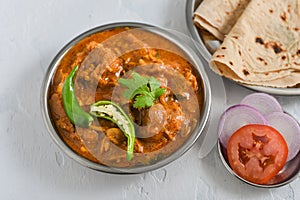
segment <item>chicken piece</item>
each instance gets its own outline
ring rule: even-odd
[[[86,129],[77,127],[77,131],[80,136],[83,143],[88,150],[88,151],[93,152],[94,152],[98,145],[99,140],[99,136],[97,132],[93,130],[89,129]]]
[[[127,139],[125,135],[123,133],[119,128],[110,128],[106,131],[106,135],[109,140],[115,144],[119,146],[126,145],[126,141]]]
[[[167,113],[162,104],[158,103],[143,112],[146,112],[143,114],[141,126],[139,127],[138,128],[138,133],[137,133],[139,138],[149,139],[154,140],[158,140],[162,137],[163,133],[162,132],[164,128],[164,126],[166,122],[167,117]]]

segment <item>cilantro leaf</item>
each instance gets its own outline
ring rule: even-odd
[[[154,100],[152,96],[148,94],[146,95],[140,95],[136,96],[133,106],[135,108],[141,108],[150,107],[154,105]]]
[[[155,89],[155,90],[151,92],[155,99],[159,98],[160,96],[166,92],[166,89],[162,88],[159,88]]]
[[[148,86],[147,88],[147,84],[146,84],[144,85],[143,85],[136,89],[133,93],[131,98],[129,99],[133,99],[136,95],[145,95],[149,94],[149,91],[150,93]]]
[[[137,73],[133,71],[132,78],[127,79],[121,78],[118,81],[119,84],[127,88],[122,95],[126,98],[134,100],[133,104],[134,108],[145,108],[150,107],[154,105],[154,101],[167,91],[163,88],[161,88],[161,85],[159,81],[153,77],[143,77]]]
[[[147,81],[149,80],[145,79],[137,73],[133,73],[133,75],[131,79],[128,79],[120,78],[118,81],[121,85],[126,87],[128,88],[123,94],[124,97],[128,99],[132,99],[136,94],[135,95],[135,91],[143,85],[145,85],[149,82]]]
[[[154,77],[150,77],[149,79],[149,83],[151,91],[153,91],[158,88],[160,87],[160,82],[156,79]]]

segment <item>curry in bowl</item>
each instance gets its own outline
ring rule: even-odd
[[[114,168],[132,168],[152,165],[165,159],[183,147],[190,147],[198,137],[202,131],[208,117],[209,107],[206,101],[210,93],[207,88],[206,76],[195,64],[191,57],[179,45],[157,33],[143,28],[137,28],[129,26],[120,26],[94,32],[81,39],[61,54],[57,61],[50,78],[47,94],[47,106],[51,123],[61,140],[78,155],[94,163]]]

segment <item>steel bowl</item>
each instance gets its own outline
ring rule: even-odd
[[[66,44],[57,54],[49,65],[41,90],[41,107],[45,124],[51,137],[57,146],[68,156],[82,165],[95,170],[109,173],[120,174],[133,174],[147,172],[164,166],[180,157],[189,149],[190,149],[199,137],[204,131],[209,118],[211,105],[211,92],[209,80],[207,76],[201,61],[192,48],[190,48],[190,44],[186,43],[181,37],[168,30],[162,28],[147,24],[136,22],[117,22],[113,23],[107,24],[93,28],[79,35]],[[87,37],[95,33],[115,28],[119,27],[130,27],[142,29],[146,29],[151,32],[159,35],[177,45],[188,57],[192,62],[195,67],[197,72],[200,74],[203,81],[204,95],[204,105],[202,109],[202,114],[198,124],[194,131],[190,135],[183,145],[169,156],[160,161],[150,165],[127,168],[122,168],[107,166],[93,162],[77,154],[64,142],[57,132],[54,124],[51,120],[50,115],[49,104],[48,106],[49,88],[55,71],[64,55],[77,43]]]
[[[217,145],[218,153],[221,160],[223,164],[230,174],[234,175],[235,177],[244,182],[252,186],[260,188],[274,188],[282,186],[288,184],[297,178],[300,170],[300,150],[297,154],[293,159],[287,162],[281,171],[266,184],[257,184],[244,179],[232,170],[229,163],[227,153],[227,149],[221,144],[220,140],[218,140]]]
[[[297,178],[299,173],[300,167],[300,151],[295,157],[295,158],[286,163],[283,169],[272,179],[270,183],[266,184],[257,184],[244,179],[234,172],[231,168],[229,164],[226,150],[221,144],[219,140],[217,144],[218,149],[218,153],[221,160],[223,164],[230,174],[231,174],[243,182],[244,182],[252,186],[260,188],[276,188],[290,183]]]

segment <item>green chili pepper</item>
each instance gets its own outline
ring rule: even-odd
[[[78,126],[87,128],[92,123],[93,119],[93,117],[88,113],[83,110],[79,104],[76,98],[74,88],[74,79],[73,81],[76,72],[78,68],[76,65],[66,79],[63,86],[62,93],[64,109],[68,118],[73,124]]]
[[[64,82],[62,93],[64,109],[69,120],[74,124],[81,127],[85,127],[85,128],[89,127],[94,119],[91,115],[109,120],[116,124],[121,130],[127,138],[127,161],[131,160],[133,156],[134,145],[135,139],[135,130],[132,121],[122,108],[116,104],[110,101],[104,100],[106,101],[99,101],[91,105],[91,109],[90,114],[84,111],[79,104],[76,98],[74,88],[74,77],[77,70],[79,66],[75,66]]]
[[[135,138],[135,131],[134,126],[130,118],[125,112],[122,108],[115,103],[107,100],[101,100],[91,105],[91,108],[90,113],[95,116],[109,120],[116,124],[121,130],[127,138],[127,159],[128,161],[132,159],[133,155]]]

